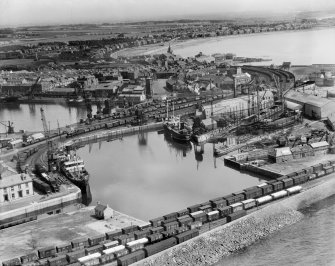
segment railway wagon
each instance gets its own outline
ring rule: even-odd
[[[47,258],[42,259],[38,260],[38,265],[41,266],[49,266],[49,263]]]
[[[188,227],[190,230],[197,229],[201,229],[203,223],[200,221],[194,221],[196,222],[192,222],[192,223],[188,225]]]
[[[122,235],[122,231],[120,230],[113,230],[115,231],[107,232],[106,233],[106,239],[111,240],[115,240],[115,238],[121,235]]]
[[[205,213],[211,212],[212,211],[212,207],[211,204],[207,204],[202,206],[199,208],[199,211],[203,211]]]
[[[209,222],[219,219],[220,214],[218,210],[213,210],[215,211],[212,211],[208,213],[207,214],[207,219]]]
[[[148,221],[150,222],[152,226],[157,227],[155,226],[160,226],[165,219],[163,218],[165,217],[159,217],[155,218]]]
[[[265,204],[272,201],[272,199],[271,195],[266,195],[268,196],[259,197],[261,198],[256,199],[256,205],[258,206],[264,204]]]
[[[38,250],[38,255],[40,259],[42,259],[53,256],[56,254],[56,250],[54,246],[50,246],[48,247],[42,248]]]
[[[101,256],[102,255],[98,252],[79,258],[78,259],[78,263],[79,261],[82,265],[89,266],[93,266],[101,264],[99,259]]]
[[[163,235],[160,233],[154,233],[156,234],[152,234],[147,237],[150,243],[155,243],[163,239]]]
[[[176,235],[175,237],[177,240],[178,244],[179,244],[195,237],[199,235],[199,231],[195,229],[194,230],[190,230],[180,234]]]
[[[280,191],[279,191],[271,194],[272,199],[274,200],[282,198],[288,195],[288,192],[284,190]]]
[[[68,244],[58,245],[56,248],[57,254],[65,254],[72,251],[72,246],[69,242]]]
[[[118,264],[118,263],[115,257],[114,258],[114,254],[102,254],[100,258],[99,259],[100,264],[107,264],[107,262],[109,266],[117,266]]]
[[[194,212],[189,215],[193,218],[193,222],[194,221],[206,222],[207,221],[207,217],[206,213],[205,213],[202,211],[196,211],[198,212]]]
[[[104,249],[108,249],[119,245],[119,243],[116,239],[115,241],[107,242],[109,243],[104,243],[103,246]]]
[[[230,205],[235,203],[241,201],[241,197],[240,195],[236,195],[230,194],[231,195],[227,195],[223,197],[226,201],[227,205]]]
[[[214,208],[219,208],[227,206],[227,203],[225,199],[221,198],[221,199],[213,201],[211,201],[213,209]]]
[[[117,259],[118,263],[119,266],[127,266],[134,263],[139,261],[145,258],[145,254],[144,250],[139,250],[124,256]]]
[[[148,222],[146,223],[145,223],[141,225],[138,226],[140,230],[148,229],[153,226],[150,224],[152,223]]]
[[[132,226],[125,227],[121,229],[123,234],[129,234],[138,230],[139,230],[139,229],[137,225],[130,225]]]
[[[248,188],[244,190],[245,198],[246,199],[252,199],[257,198],[263,196],[263,192],[262,188],[260,188],[256,186],[257,187],[254,187]]]
[[[36,253],[29,253],[31,254],[24,255],[20,257],[21,263],[23,264],[34,261],[38,260],[38,257]]]
[[[166,223],[162,226],[164,227],[166,231],[176,229],[179,227],[179,223],[178,221],[174,221],[172,222]]]
[[[80,239],[76,239],[72,241],[71,240],[72,248],[85,248],[90,246],[89,243],[89,242],[88,238],[78,238]]]
[[[239,198],[236,200],[239,202],[246,199],[245,191],[237,191],[239,192],[235,192],[231,194],[233,195]]]
[[[268,183],[272,185],[273,189],[273,192],[277,192],[282,190],[284,189],[284,185],[282,181],[277,181],[278,180],[274,181],[269,181]]]
[[[100,234],[100,235],[88,238],[89,245],[91,246],[99,244],[100,242],[106,240],[106,234]]]
[[[247,210],[252,208],[256,206],[256,200],[254,199],[248,199],[243,201],[242,202],[244,211],[245,210]]]
[[[151,234],[150,228],[148,228],[146,229],[133,232],[134,236],[136,240],[139,239],[144,238],[142,237],[146,237]]]
[[[260,187],[262,189],[263,193],[263,195],[267,195],[273,192],[273,188],[271,184],[265,183],[263,183],[257,186]]]
[[[85,255],[85,250],[83,249],[75,251],[74,251],[66,254],[68,262],[71,263],[73,263],[77,262],[78,258],[86,256]]]
[[[187,209],[182,209],[184,210],[177,211],[178,218],[179,217],[183,217],[181,216],[188,215],[189,214],[189,210]]]
[[[149,245],[144,248],[145,253],[146,257],[148,257],[155,254],[167,249],[176,245],[177,245],[177,238],[173,237],[166,239],[159,242],[155,244]]]
[[[186,226],[182,226],[177,229],[176,230],[176,234],[179,234],[189,230],[190,229]]]
[[[185,226],[191,223],[192,221],[193,223],[193,219],[188,215],[183,215],[185,216],[178,217],[178,221],[180,226],[184,226],[185,224]]]
[[[49,266],[64,266],[68,264],[67,258],[66,255],[62,255],[52,258],[48,259]]]
[[[12,258],[14,259],[7,260],[2,262],[2,265],[5,266],[16,266],[21,265],[21,262],[19,258]]]
[[[101,253],[104,248],[103,245],[96,245],[85,249],[85,253],[86,255],[90,255],[98,252]]]
[[[232,208],[232,212],[235,213],[235,212],[243,210],[243,204],[240,202],[232,204],[229,206]]]
[[[162,232],[161,234],[163,235],[163,238],[168,238],[177,234],[177,233],[176,229],[170,229],[172,230],[167,230]]]
[[[230,222],[238,219],[246,215],[247,212],[245,210],[242,210],[235,212],[227,216],[228,223],[229,222]]]
[[[304,183],[308,181],[308,176],[306,175],[302,175],[304,176],[300,176],[292,177],[292,178],[294,182],[294,185],[296,185]]]
[[[294,184],[293,178],[289,177],[287,177],[280,180],[281,181],[282,181],[284,185],[284,188],[288,188],[293,186]]]
[[[116,239],[119,243],[121,245],[125,245],[127,243],[135,240],[135,236],[132,234],[128,234],[126,235],[121,235],[116,238]]]
[[[153,228],[150,229],[151,234],[160,233],[164,231],[164,227],[160,226]]]
[[[164,215],[163,216],[164,219],[167,220],[171,219],[172,218],[177,218],[178,217],[178,213],[177,212],[174,212]]]
[[[142,239],[135,240],[126,244],[127,249],[131,252],[138,251],[136,250],[143,249],[145,244],[149,243],[149,240],[146,238],[140,238]]]
[[[188,212],[192,213],[198,211],[199,211],[199,209],[201,206],[201,204],[195,204],[197,205],[193,205],[189,207],[186,208],[190,211]]]
[[[124,245],[120,245],[106,250],[103,250],[103,253],[111,256],[112,254],[114,259],[114,257],[116,258],[122,256],[123,256],[129,253],[129,252]]]
[[[220,217],[224,217],[232,213],[232,209],[231,206],[225,206],[227,207],[218,208],[219,214],[220,212]]]
[[[292,187],[285,190],[288,192],[288,195],[293,195],[291,194],[299,193],[302,189],[302,187],[300,186],[296,186]]]

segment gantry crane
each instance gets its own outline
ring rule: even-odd
[[[38,77],[30,88],[28,93],[28,97],[29,99],[33,99],[34,97],[34,92],[36,88],[38,83],[40,82],[41,78],[42,77]]]
[[[46,118],[44,112],[44,110],[41,106],[40,110],[41,114],[41,118],[43,126],[45,136],[47,140],[47,149],[48,167],[49,171],[51,171],[52,165],[52,161],[53,147],[53,143],[51,139],[50,140],[51,135],[50,132],[50,128],[48,129]]]

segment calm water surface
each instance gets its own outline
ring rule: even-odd
[[[85,160],[87,170],[91,173],[90,182],[94,205],[97,200],[106,203],[117,210],[134,216],[141,219],[147,220],[170,212],[177,211],[194,204],[203,202],[216,197],[225,195],[260,183],[259,179],[234,170],[224,166],[223,160],[217,159],[215,168],[212,145],[205,146],[203,155],[199,154],[196,159],[194,146],[177,144],[166,139],[164,134],[160,135],[155,132],[151,132],[140,136],[133,136],[111,142],[103,142],[100,147],[96,143],[92,147],[86,146],[78,151],[79,155]]]
[[[0,104],[0,121],[10,121],[14,123],[14,127],[15,131],[22,129],[29,131],[40,131],[44,129],[42,123],[40,110],[41,106],[44,110],[45,115],[48,122],[50,121],[50,129],[57,128],[57,120],[59,123],[60,127],[70,124],[78,122],[82,118],[86,118],[87,113],[85,106],[81,107],[71,107],[66,105],[48,104],[36,104],[4,105],[6,106]],[[0,126],[0,132],[5,132],[4,127]],[[93,112],[96,112],[95,108],[93,105]]]
[[[331,266],[335,265],[335,196],[333,196],[310,206],[302,211],[305,215],[304,219],[297,223],[252,246],[235,255],[226,258],[215,266],[227,265],[231,266],[250,265],[256,266],[281,265],[327,265]]]
[[[269,62],[260,63],[268,65],[272,63],[280,64],[284,61],[290,61],[293,65],[306,64],[335,64],[335,49],[333,48],[335,41],[335,28],[325,28],[327,29],[298,31],[274,32],[246,35],[226,36],[217,38],[198,40],[194,40],[181,44],[177,44],[173,49],[175,53],[184,57],[193,56],[201,51],[208,56],[214,53],[222,53],[233,52],[239,56],[252,57],[257,57],[273,59]]]

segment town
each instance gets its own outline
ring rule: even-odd
[[[268,224],[273,222],[274,231],[279,230],[282,224],[291,225],[299,220],[297,216],[282,216],[272,211],[277,204],[288,202],[294,206],[310,200],[312,194],[322,199],[331,196],[332,174],[335,170],[335,64],[297,64],[287,61],[277,64],[269,57],[241,55],[232,50],[212,54],[202,51],[188,57],[179,56],[174,50],[176,44],[198,39],[288,31],[307,31],[330,23],[327,19],[318,21],[314,17],[294,20],[256,23],[248,22],[186,20],[169,22],[131,23],[119,24],[51,26],[43,29],[31,27],[0,30],[0,112],[10,110],[0,124],[0,189],[0,238],[8,244],[0,248],[0,256],[3,266],[28,265],[64,266],[69,265],[127,265],[138,262],[142,265],[162,265],[171,259],[167,251],[179,258],[182,265],[196,265],[197,255],[192,251],[194,247],[204,245],[200,253],[207,254],[212,248],[206,244],[211,237],[218,244],[227,232],[248,230],[253,236],[244,241],[242,235],[236,235],[237,242],[227,238],[224,246],[219,243],[221,255],[239,250],[265,237]],[[257,183],[239,183],[239,191],[231,191],[201,203],[195,202],[147,221],[127,214],[114,207],[113,202],[92,202],[99,192],[91,187],[97,175],[89,170],[89,163],[80,157],[80,150],[89,145],[90,154],[94,143],[121,143],[136,135],[139,145],[147,146],[147,135],[154,132],[159,136],[164,135],[165,142],[182,150],[185,158],[188,150],[193,148],[198,167],[210,145],[215,168],[221,161],[224,168],[258,178]],[[28,106],[31,117],[37,117],[37,126],[27,129],[11,116],[23,106]],[[55,109],[50,112],[45,111],[56,106],[78,111],[77,119],[65,123]],[[214,264],[224,256],[218,255],[200,259],[202,263]],[[252,223],[259,212],[264,219],[256,227]],[[188,255],[179,253],[181,249],[189,250]],[[56,36],[46,38],[50,32]],[[71,31],[80,33],[72,36]]]

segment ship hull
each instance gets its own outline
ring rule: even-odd
[[[164,126],[164,130],[169,134],[170,134],[173,140],[180,143],[186,143],[190,141],[191,137],[191,135],[189,133],[185,134],[181,133],[177,130],[176,130],[170,126],[165,124]]]

